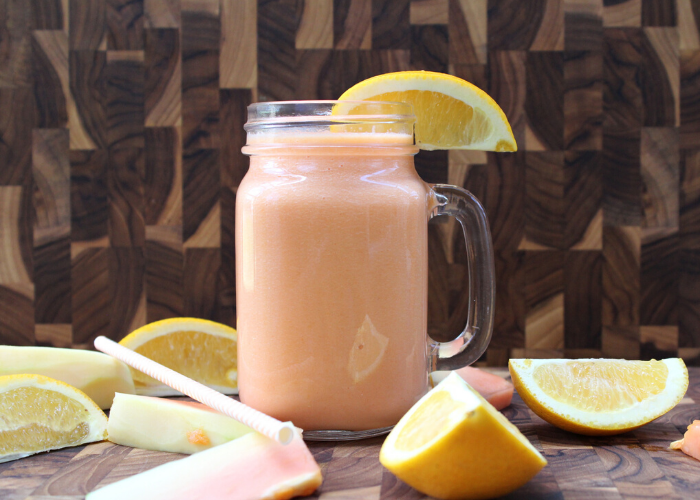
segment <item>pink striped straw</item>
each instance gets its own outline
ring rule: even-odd
[[[290,422],[282,422],[218,392],[154,361],[103,336],[99,336],[95,340],[94,344],[97,349],[124,362],[128,365],[218,411],[285,445],[291,442],[295,434],[295,426]]]

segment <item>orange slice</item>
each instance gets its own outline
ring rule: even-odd
[[[151,323],[136,330],[120,341],[120,344],[188,377],[226,394],[237,394],[237,334],[235,329],[220,323],[196,318],[172,318]],[[137,394],[155,396],[182,395],[141,372],[131,369]]]
[[[424,150],[464,149],[490,151],[517,151],[517,146],[508,119],[495,101],[485,92],[467,81],[448,74],[424,71],[405,71],[379,75],[360,82],[343,93],[339,100],[361,100],[403,102],[412,104],[416,115],[415,136],[417,145]]]
[[[688,373],[684,363],[679,357],[657,361],[634,361],[610,359],[541,359],[510,359],[509,368],[516,390],[528,406],[539,416],[550,423],[565,430],[588,435],[610,435],[625,432],[639,427],[668,412],[681,400],[688,387]]]
[[[408,411],[387,437],[380,452],[380,462],[402,480],[423,493],[440,499],[476,499],[495,498],[513,491],[531,479],[547,462],[519,430],[453,371]]]
[[[97,405],[83,392],[63,382],[40,375],[21,374],[0,377],[0,462],[10,461],[44,451],[79,445],[105,439],[107,435],[107,417]]]

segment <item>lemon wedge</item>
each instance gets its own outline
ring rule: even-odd
[[[25,457],[36,453],[103,440],[107,437],[107,416],[86,394],[72,386],[60,381],[40,375],[28,374],[0,376],[0,463]]]
[[[529,481],[547,462],[520,431],[453,371],[408,411],[385,440],[380,453],[380,462],[403,481],[425,494],[442,499],[485,499],[507,494]]]
[[[379,75],[360,82],[343,93],[339,100],[363,100],[412,103],[416,119],[415,131],[416,145],[425,150],[464,149],[490,151],[517,151],[517,146],[508,119],[497,103],[485,92],[467,81],[451,75],[426,71],[405,71]]]
[[[589,435],[612,435],[635,429],[651,421],[672,409],[682,398],[688,388],[688,371],[683,361],[678,358],[660,360],[636,361],[608,359],[541,359],[511,359],[509,363],[510,372],[517,392],[534,412],[549,423],[568,431]]]
[[[134,331],[118,343],[186,376],[226,394],[237,394],[237,333],[235,329],[217,322],[194,318],[172,318],[151,323]],[[139,371],[131,369],[136,394],[154,396],[182,395]]]

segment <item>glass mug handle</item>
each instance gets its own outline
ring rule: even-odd
[[[468,284],[469,303],[466,327],[453,341],[439,342],[429,339],[433,348],[432,370],[453,370],[472,364],[485,352],[491,337],[493,325],[493,313],[495,300],[494,259],[491,236],[487,219],[482,205],[470,192],[456,186],[444,184],[435,184],[430,186],[434,201],[430,211],[430,218],[442,215],[454,216],[462,228],[465,238],[469,279]]]

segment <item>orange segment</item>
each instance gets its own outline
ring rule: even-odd
[[[237,335],[234,329],[220,323],[194,318],[173,318],[152,323],[135,331],[120,341],[120,344],[186,376],[228,394],[237,393]],[[137,394],[164,396],[180,394],[137,370],[131,370]]]
[[[605,359],[568,360],[564,359],[510,359],[509,368],[516,390],[528,406],[539,416],[553,425],[572,432],[590,435],[608,435],[622,433],[639,427],[662,415],[674,407],[682,398],[688,386],[688,372],[681,358],[674,358],[658,361],[636,361]]]
[[[397,437],[395,446],[398,450],[407,451],[416,448],[420,448],[440,435],[449,424],[449,418],[454,410],[465,407],[464,403],[456,402],[447,391],[441,391],[433,394],[417,409],[413,416],[401,430]]]
[[[440,149],[468,149],[490,151],[516,151],[517,147],[510,125],[504,113],[495,101],[482,90],[466,81],[451,75],[425,71],[406,71],[379,75],[363,81],[348,89],[339,99],[350,101],[364,100],[408,103],[413,105],[416,121],[415,131],[416,143],[421,149],[431,150]]]
[[[0,462],[12,460],[43,451],[77,445],[104,439],[106,435],[107,417],[89,397],[77,389],[67,384],[44,376],[22,374],[0,377],[0,457]]]
[[[636,365],[605,363],[599,363],[595,361],[577,361],[560,364],[548,364],[537,367],[534,372],[533,379],[545,393],[560,402],[584,411],[607,411],[625,409],[662,392],[665,387],[669,369],[663,362],[654,360],[643,365]]]
[[[380,452],[380,462],[399,478],[421,492],[435,498],[460,500],[494,498],[507,494],[530,480],[547,462],[520,431],[453,371],[448,376],[413,406],[396,425],[385,441]]]

